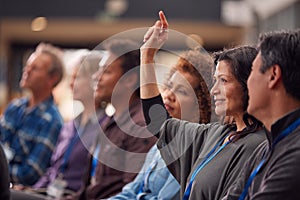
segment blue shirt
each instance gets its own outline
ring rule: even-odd
[[[180,199],[180,186],[176,179],[172,176],[165,164],[155,144],[150,150],[147,155],[144,165],[140,172],[134,180],[134,181],[129,183],[123,187],[122,192],[115,196],[108,199],[111,200],[128,200],[132,199],[137,200],[135,199],[144,200],[152,200],[156,199],[163,200],[171,200]],[[143,186],[144,195],[139,195],[140,187],[143,183],[144,181],[144,188]],[[155,161],[156,162],[155,167],[151,167]],[[147,170],[151,168],[151,171]]]
[[[14,151],[14,155],[12,159],[9,163],[9,170],[12,183],[16,183],[26,185],[32,185],[38,180],[40,176],[44,174],[50,162],[51,156],[53,151],[59,134],[63,124],[63,120],[55,104],[52,96],[31,109],[28,108],[29,102],[29,98],[23,98],[15,100],[9,104],[0,121],[0,136],[2,144],[8,147]]]

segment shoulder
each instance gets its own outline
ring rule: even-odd
[[[72,120],[64,123],[60,133],[59,137],[63,138],[70,137],[74,135],[74,121]]]
[[[267,147],[268,149],[268,140],[266,139],[266,135],[264,131],[256,131],[258,132],[251,133],[242,138],[237,141],[233,143],[232,147],[243,156],[241,157],[247,158],[251,155],[252,159],[254,160],[256,155],[259,156],[264,152]]]
[[[255,148],[261,144],[265,141],[266,141],[266,134],[264,130],[260,130],[258,131],[257,131],[253,133],[251,133],[246,136],[242,139],[242,143],[243,143],[249,148]]]
[[[225,125],[223,125],[217,122],[205,124],[194,123],[183,120],[178,119],[174,118],[169,118],[171,119],[166,120],[161,128],[164,129],[176,131],[181,130],[192,130],[197,132],[202,131],[211,131],[222,132],[228,127]]]
[[[49,122],[56,122],[62,126],[63,124],[63,120],[61,115],[57,107],[54,103],[51,103],[47,102],[47,103],[42,105],[41,110],[41,111],[43,110],[45,111],[41,112],[41,117],[45,120]]]
[[[20,107],[23,106],[23,105],[28,103],[28,98],[17,98],[19,99],[15,99],[10,102],[7,107],[7,110]]]

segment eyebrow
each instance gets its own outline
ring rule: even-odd
[[[233,77],[233,74],[229,74],[222,73],[215,75],[214,73],[213,77],[215,77],[225,76],[228,77]]]

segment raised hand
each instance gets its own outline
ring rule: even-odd
[[[168,38],[168,28],[169,26],[166,18],[162,10],[159,13],[160,20],[156,21],[154,25],[148,29],[148,30],[144,36],[144,43],[141,48],[142,49],[147,49],[152,52],[155,53],[158,51]]]
[[[140,84],[141,98],[145,99],[154,97],[160,94],[157,84],[154,66],[154,59],[155,55],[168,38],[168,23],[164,14],[161,10],[159,13],[160,20],[156,21],[156,23],[151,27],[148,30],[144,36],[144,43],[140,49],[141,53],[141,57],[140,80]]]

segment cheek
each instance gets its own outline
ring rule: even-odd
[[[255,85],[255,80],[251,77],[249,77],[249,79],[247,83],[248,90],[249,96],[249,97],[252,96],[254,95],[252,95],[254,90],[256,89],[254,88],[258,89],[257,88]]]
[[[241,88],[232,88],[229,93],[228,91],[226,95],[227,100],[227,104],[229,108],[230,107],[235,110],[235,109],[238,110],[243,110],[243,92]]]
[[[189,96],[191,97],[181,97],[180,100],[180,104],[183,111],[190,112],[198,109],[198,104],[197,100],[193,97]]]

